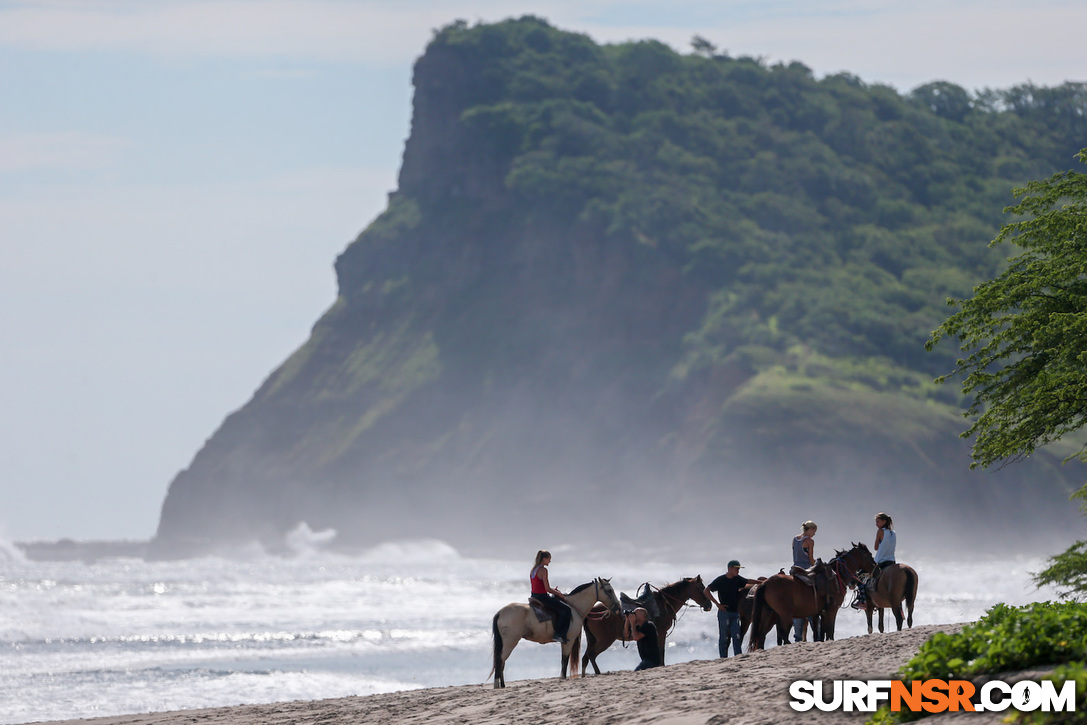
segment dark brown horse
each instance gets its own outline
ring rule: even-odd
[[[712,607],[712,603],[705,594],[705,586],[700,575],[679,580],[653,592],[660,615],[652,620],[656,626],[662,665],[664,661],[664,654],[667,635],[675,622],[679,611],[689,600],[693,600],[708,612]],[[587,663],[591,663],[596,675],[601,672],[596,660],[597,656],[606,650],[617,640],[623,640],[623,616],[610,613],[600,606],[594,606],[583,623],[586,641],[586,650],[582,660],[582,673],[588,674]]]
[[[752,621],[752,617],[755,593],[756,588],[761,584],[766,581],[767,577],[761,577],[751,581],[741,590],[738,607],[738,611],[740,615],[741,641],[747,633]],[[777,644],[788,644],[788,626],[782,623],[775,612],[769,610],[768,615],[771,620],[769,627],[777,626]]]
[[[770,612],[776,614],[780,623],[791,623],[793,619],[815,617],[814,640],[834,639],[836,615],[844,600],[848,586],[856,585],[858,572],[870,571],[875,566],[870,552],[864,544],[853,544],[853,548],[845,552],[837,552],[834,558],[827,562],[820,561],[809,571],[815,587],[796,577],[780,573],[769,578],[756,589],[752,614],[752,632],[750,649],[762,649],[765,645],[765,636],[773,624]]]
[[[903,619],[902,602],[906,601],[907,613],[906,619],[908,627],[912,628],[914,602],[916,597],[918,581],[917,573],[912,567],[902,564],[894,564],[886,568],[878,575],[875,588],[868,590],[865,611],[869,634],[872,634],[872,610],[878,608],[878,626],[880,633],[884,632],[884,608],[890,608],[895,617],[898,631],[902,629]]]

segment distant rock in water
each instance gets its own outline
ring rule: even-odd
[[[89,564],[102,559],[121,558],[145,558],[149,552],[149,542],[121,540],[115,541],[78,541],[70,539],[62,539],[55,541],[18,542],[14,545],[18,555],[33,561],[80,561]]]
[[[939,83],[903,95],[844,74],[818,80],[800,62],[770,67],[752,58],[679,54],[654,41],[601,46],[532,17],[491,25],[454,24],[438,32],[414,69],[414,115],[398,183],[386,209],[335,262],[340,294],[309,337],[212,436],[170,486],[152,548],[158,557],[226,550],[256,539],[268,550],[290,552],[290,531],[336,531],[328,547],[359,548],[390,540],[439,539],[466,553],[532,554],[541,547],[623,541],[730,551],[784,544],[804,519],[817,519],[825,548],[874,535],[873,512],[892,511],[908,547],[991,546],[978,533],[996,522],[1022,546],[1045,546],[1077,517],[1067,498],[1083,476],[1048,451],[995,472],[971,471],[958,389],[930,382],[953,367],[954,349],[925,353],[922,343],[947,315],[946,297],[961,296],[999,269],[1005,253],[988,248],[1013,187],[1067,165],[1087,132],[1087,114],[1054,116],[1052,98],[1084,104],[1078,84],[1017,94],[1015,103]]]

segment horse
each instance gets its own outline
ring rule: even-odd
[[[687,577],[652,592],[660,615],[652,620],[656,626],[661,657],[661,664],[664,665],[664,655],[667,636],[676,620],[678,611],[688,600],[693,600],[708,612],[712,607],[712,603],[705,593],[705,586],[700,575],[695,577]],[[591,663],[596,674],[602,674],[595,658],[601,653],[606,650],[617,640],[627,641],[623,636],[623,617],[617,614],[610,614],[597,604],[585,620],[586,651],[581,664],[583,673],[588,673],[587,664]]]
[[[500,609],[494,616],[492,623],[494,689],[505,688],[504,664],[520,640],[525,639],[543,644],[550,643],[554,638],[554,621],[540,622],[530,605],[526,603],[510,603]],[[561,655],[561,678],[566,679],[569,664],[573,677],[577,675],[578,655],[582,622],[591,607],[598,602],[602,602],[607,610],[619,614],[620,603],[608,579],[598,577],[591,582],[578,586],[564,597],[572,612],[568,641],[562,644]]]
[[[917,592],[918,578],[916,571],[910,566],[896,563],[884,569],[878,576],[875,589],[868,589],[865,610],[869,634],[872,634],[872,611],[878,609],[878,626],[880,633],[884,632],[884,608],[891,608],[896,620],[897,630],[901,631],[903,622],[902,602],[905,601],[907,606],[907,626],[912,629],[914,604]]]
[[[793,576],[780,573],[769,578],[756,588],[752,614],[752,634],[749,650],[764,649],[766,634],[773,625],[769,612],[773,611],[782,623],[788,623],[797,618],[815,617],[813,638],[818,641],[834,638],[834,629],[837,612],[844,600],[847,587],[856,585],[858,572],[870,571],[875,565],[870,552],[864,544],[853,544],[853,548],[845,552],[840,551],[828,562],[819,561],[809,572],[816,584],[815,588]],[[779,624],[779,643],[781,629]]]
[[[752,622],[752,617],[755,593],[756,588],[766,581],[767,577],[760,577],[749,582],[740,592],[738,610],[740,617],[740,631],[741,641],[745,637]],[[788,627],[784,624],[773,610],[769,610],[766,615],[770,618],[769,627],[777,627],[777,645],[788,644]]]

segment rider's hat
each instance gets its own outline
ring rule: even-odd
[[[741,564],[738,560],[732,559],[734,560],[729,561],[728,564],[729,569],[730,568],[734,567],[743,568]]]

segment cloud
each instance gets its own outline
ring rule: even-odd
[[[867,80],[909,85],[943,77],[970,87],[1005,86],[1028,79],[1051,85],[1071,78],[1087,67],[1087,47],[1078,36],[1083,11],[1078,0],[1042,0],[1029,6],[1004,0],[920,0],[908,4],[889,0],[777,1],[724,0],[713,5],[697,0],[677,0],[664,6],[643,0],[543,0],[537,2],[470,0],[452,5],[445,0],[205,0],[123,0],[23,2],[0,3],[0,46],[25,50],[134,52],[159,57],[257,57],[396,65],[409,62],[423,51],[433,30],[459,18],[475,23],[534,13],[563,28],[585,32],[602,43],[654,37],[686,52],[692,34],[701,34],[736,55],[768,56],[771,60],[800,60],[822,74],[847,70]]]
[[[1007,87],[1030,80],[1047,86],[1087,78],[1087,45],[1081,41],[1082,5],[1064,0],[1052,0],[1029,6],[1012,2],[971,0],[955,3],[921,0],[914,2],[770,2],[758,7],[746,2],[725,3],[713,19],[700,14],[700,23],[681,11],[673,15],[688,22],[656,25],[593,22],[578,27],[601,43],[654,37],[685,53],[693,34],[699,34],[734,56],[751,55],[775,62],[799,60],[821,75],[847,71],[868,81],[889,83],[904,91],[931,80],[948,80],[972,89],[984,87]]]
[[[128,51],[163,57],[221,57],[298,58],[332,61],[400,63],[410,60],[424,49],[432,30],[454,19],[443,2],[391,3],[378,0],[157,0],[153,3],[140,0],[102,0],[95,2],[56,0],[49,2],[13,2],[0,7],[0,45],[25,50],[60,51]],[[476,3],[498,9],[500,3]]]
[[[76,132],[32,133],[0,137],[0,173],[7,173],[49,170],[73,171],[104,170],[117,166],[128,146],[128,142],[120,138]]]

